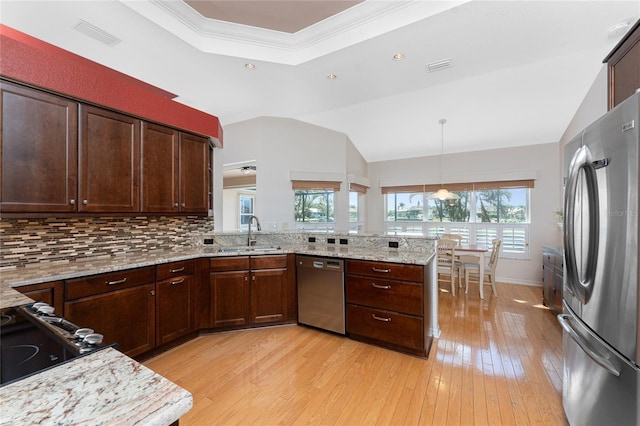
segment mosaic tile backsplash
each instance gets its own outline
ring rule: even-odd
[[[140,252],[149,252],[183,246],[191,246],[201,239],[202,235],[213,232],[213,218],[193,217],[99,217],[77,218],[0,219],[0,270],[12,269],[42,263],[90,260]]]

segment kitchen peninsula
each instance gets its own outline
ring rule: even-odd
[[[0,399],[2,403],[2,423],[11,422],[22,417],[33,400],[45,401],[46,406],[40,405],[37,413],[31,413],[29,419],[34,420],[34,416],[42,416],[42,420],[78,418],[86,412],[94,418],[100,416],[111,421],[115,419],[133,423],[121,415],[148,415],[140,420],[150,424],[171,424],[192,407],[191,394],[152,372],[132,359],[113,349],[108,348],[0,388]],[[424,266],[426,273],[425,292],[428,296],[423,302],[428,305],[429,318],[424,318],[429,347],[432,338],[438,336],[436,270],[433,261],[435,254],[433,239],[378,236],[294,233],[258,233],[258,245],[272,247],[268,255],[301,254]],[[27,303],[31,300],[20,295],[14,288],[54,281],[68,280],[103,273],[197,259],[247,256],[249,251],[219,251],[222,247],[246,245],[246,234],[221,233],[201,236],[193,246],[116,256],[100,260],[36,265],[4,270],[0,276],[1,302],[3,307]],[[104,399],[104,389],[113,391],[108,403],[87,408],[94,395]],[[145,401],[152,393],[156,402],[146,411],[138,408],[147,406]],[[78,404],[73,395],[80,388],[83,401]],[[59,382],[55,387],[45,386],[51,379]],[[46,396],[38,394],[39,389],[48,389]],[[204,244],[204,239],[213,240],[214,244]],[[389,248],[397,243],[399,248]],[[55,389],[61,389],[57,395]]]

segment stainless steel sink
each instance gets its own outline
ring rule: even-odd
[[[279,246],[226,246],[218,249],[218,252],[268,252],[280,250],[282,248]]]

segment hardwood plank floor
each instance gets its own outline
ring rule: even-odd
[[[452,297],[445,289],[439,293],[441,337],[435,340],[427,360],[354,341],[332,334],[296,325],[215,334],[203,336],[146,361],[145,365],[190,391],[194,398],[194,408],[181,419],[181,425],[301,424],[338,425],[568,425],[562,406],[562,373],[561,330],[554,315],[541,304],[541,288],[498,283],[498,299],[488,292],[481,301],[475,288]]]

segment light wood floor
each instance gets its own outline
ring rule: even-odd
[[[194,398],[194,408],[181,419],[180,425],[314,424],[331,425],[525,425],[533,424],[567,425],[561,402],[562,378],[561,330],[553,314],[541,305],[541,288],[498,283],[499,298],[492,297],[488,286],[484,302],[479,299],[476,288],[454,298],[446,291],[440,291],[440,320],[442,336],[436,339],[427,360],[349,340],[343,337],[296,325],[202,336],[145,362],[147,366],[190,391]]]

